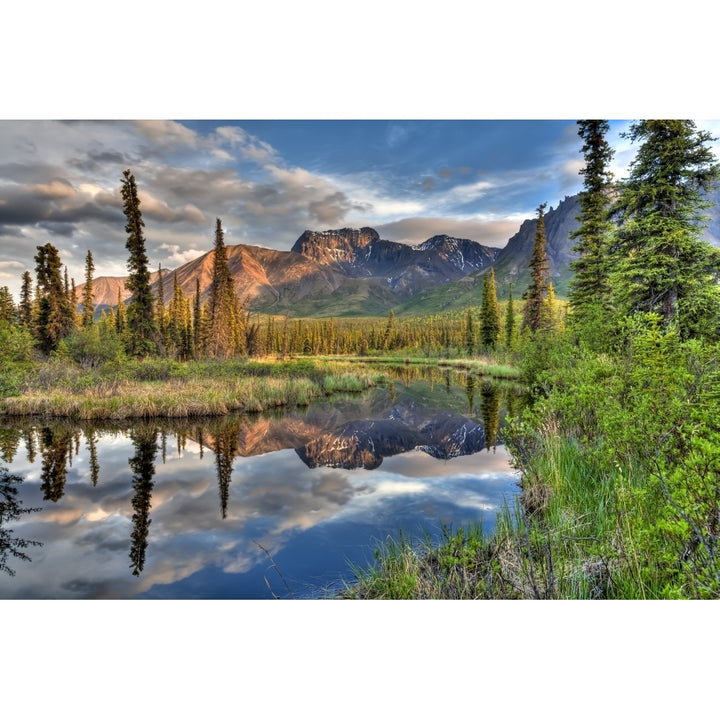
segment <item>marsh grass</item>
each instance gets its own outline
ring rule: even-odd
[[[383,375],[364,372],[345,363],[313,362],[306,359],[296,362],[276,362],[181,363],[156,359],[145,362],[135,362],[113,369],[107,367],[83,371],[72,365],[57,362],[44,365],[26,376],[18,394],[0,399],[0,414],[13,416],[36,415],[63,417],[84,420],[165,417],[177,418],[226,415],[235,412],[256,412],[283,407],[306,406],[315,399],[338,393],[359,393],[383,381]]]
[[[389,538],[375,550],[375,563],[369,567],[351,567],[356,579],[339,596],[350,599],[588,599],[661,597],[662,589],[652,584],[652,558],[637,539],[638,508],[630,504],[642,482],[639,467],[622,473],[616,468],[602,470],[577,440],[562,434],[554,423],[547,423],[534,435],[531,456],[517,463],[522,473],[522,493],[517,501],[500,509],[493,534],[483,534],[481,526],[460,527],[452,532],[446,528],[438,544],[426,538],[416,541],[406,537]],[[516,448],[515,457],[524,457]]]
[[[407,366],[451,369],[469,372],[489,378],[515,380],[520,377],[520,371],[513,366],[492,362],[487,358],[430,358],[414,356],[383,355],[385,356],[348,356],[344,360],[350,364],[359,364],[363,366],[381,365],[388,366]]]

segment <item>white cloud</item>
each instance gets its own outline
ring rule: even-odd
[[[171,245],[167,243],[162,243],[159,247],[159,249],[168,251],[168,259],[177,266],[180,266],[194,259],[208,251],[206,250],[202,251],[194,248],[183,249],[177,244]]]
[[[178,122],[166,120],[138,120],[133,123],[140,133],[155,145],[160,146],[164,146],[183,145],[193,149],[198,148],[198,138],[195,132]]]

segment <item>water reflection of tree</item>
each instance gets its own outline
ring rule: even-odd
[[[34,464],[37,453],[36,438],[36,432],[31,428],[26,428],[23,432],[24,441],[25,443],[28,463]]]
[[[471,415],[474,411],[474,401],[475,383],[475,379],[473,375],[468,372],[466,376],[466,381],[465,385],[469,408],[469,412]]]
[[[130,437],[135,449],[135,455],[128,461],[133,474],[132,482],[134,493],[131,503],[133,508],[130,558],[134,576],[139,576],[143,569],[148,545],[149,526],[151,522],[149,515],[153,485],[152,477],[154,476],[158,434],[157,428],[150,426],[141,426],[130,431]]]
[[[99,478],[99,471],[100,469],[97,454],[97,436],[95,430],[88,430],[86,433],[86,444],[88,449],[90,473],[93,486],[96,486]]]
[[[12,463],[20,443],[21,434],[21,430],[14,428],[4,427],[0,427],[0,459],[8,463]]]
[[[495,448],[497,444],[497,438],[499,425],[500,415],[501,396],[499,388],[495,384],[488,382],[484,382],[481,389],[481,413],[485,430],[486,445],[486,449]]]
[[[75,434],[68,428],[61,425],[55,428],[45,427],[40,430],[40,436],[42,460],[41,473],[41,485],[43,492],[43,499],[56,502],[63,497],[67,476],[68,466],[71,460],[74,446]]]
[[[237,421],[219,427],[215,439],[215,459],[219,488],[222,519],[226,518],[234,456],[237,450],[240,425]]]
[[[0,570],[12,576],[15,575],[15,571],[8,565],[8,560],[12,558],[27,561],[32,560],[23,550],[30,546],[40,546],[41,542],[15,537],[13,530],[8,530],[5,526],[6,522],[17,520],[24,514],[40,511],[40,508],[22,508],[22,501],[17,499],[18,485],[24,481],[20,476],[8,474],[6,468],[0,468]]]

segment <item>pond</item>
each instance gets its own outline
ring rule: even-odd
[[[217,599],[328,598],[354,579],[353,568],[372,564],[375,547],[390,536],[438,540],[444,529],[479,522],[490,533],[498,510],[520,490],[507,451],[498,439],[505,417],[522,402],[517,389],[450,372],[419,379],[405,374],[396,381],[358,396],[336,397],[297,411],[181,422],[140,422],[131,426],[79,425],[33,419],[0,423],[0,467],[4,467],[0,548],[0,598],[6,599]]]

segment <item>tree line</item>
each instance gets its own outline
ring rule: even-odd
[[[273,316],[254,316],[237,294],[229,265],[221,219],[216,219],[212,276],[206,303],[202,301],[198,278],[193,296],[186,296],[174,273],[172,298],[165,303],[163,269],[159,265],[153,293],[137,184],[131,170],[124,171],[121,190],[126,226],[129,273],[125,285],[131,296],[125,303],[119,290],[116,305],[96,316],[93,290],[95,265],[91,250],[87,250],[84,283],[80,300],[73,280],[69,282],[57,249],[51,244],[37,247],[35,288],[29,270],[23,274],[20,302],[16,307],[7,288],[0,288],[0,320],[26,334],[26,340],[45,355],[67,354],[86,367],[124,356],[139,358],[156,355],[182,360],[212,359],[221,360],[239,356],[354,354],[413,351],[436,356],[495,349],[500,341],[510,348],[517,340],[512,296],[502,328],[493,269],[484,279],[481,308],[468,308],[466,314],[446,313],[421,319],[397,319],[391,309],[387,318],[307,320]]]

